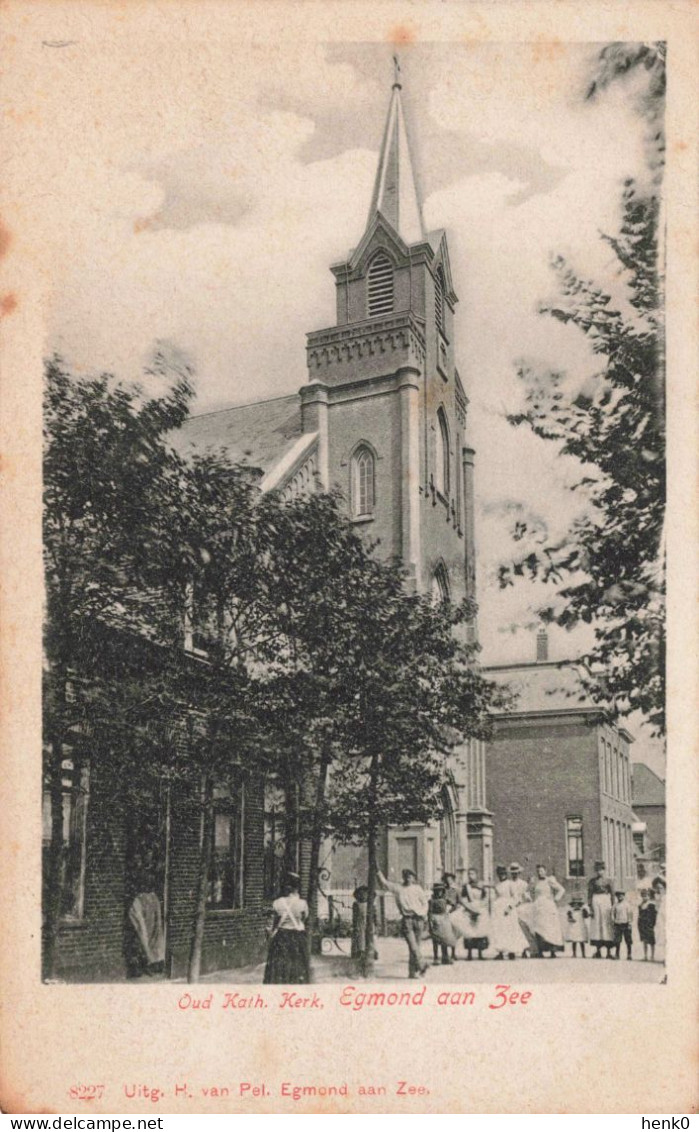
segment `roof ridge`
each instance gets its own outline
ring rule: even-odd
[[[188,421],[197,420],[210,416],[216,415],[238,409],[250,407],[298,397],[298,392],[280,395],[274,397],[257,399],[246,402],[232,404],[222,408],[201,413],[193,414],[188,418]]]

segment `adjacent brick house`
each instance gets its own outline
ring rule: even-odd
[[[175,782],[151,774],[131,797],[125,789],[125,778],[135,764],[128,740],[82,734],[77,729],[63,761],[63,867],[62,906],[55,977],[83,982],[121,979],[133,973],[131,962],[133,935],[128,920],[129,905],[138,891],[155,891],[162,909],[166,941],[165,974],[175,977],[185,974],[189,955],[203,830],[198,780],[194,774]],[[258,773],[233,766],[230,776],[215,787],[213,859],[202,961],[203,972],[258,961],[264,949],[265,909],[282,864],[269,859],[284,846],[270,843],[265,807],[265,783]],[[158,646],[112,627],[102,627],[104,661],[114,679],[114,664],[120,664],[119,671],[145,677]],[[172,724],[173,741],[186,762],[197,705],[189,705]],[[47,855],[51,831],[49,798],[44,799],[44,851]],[[206,662],[191,654],[191,667],[202,681],[206,678]],[[99,681],[100,673],[92,671],[89,680]]]
[[[608,873],[624,890],[634,886],[633,832],[634,818],[631,799],[630,733],[615,724],[583,694],[573,665],[542,660],[532,663],[485,668],[484,675],[509,686],[519,696],[514,711],[497,719],[495,734],[486,751],[488,804],[494,815],[494,852],[497,863],[520,862],[526,877],[533,875],[539,862],[547,866],[570,892],[584,893],[596,860],[605,860]]]
[[[632,795],[633,807],[637,820],[634,837],[636,847],[637,867],[640,876],[655,872],[658,866],[665,862],[666,846],[666,791],[665,782],[649,767],[642,763],[635,763],[632,772]],[[643,864],[643,874],[639,869]]]

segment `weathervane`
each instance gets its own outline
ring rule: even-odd
[[[394,73],[394,80],[393,87],[401,89],[400,75],[401,69],[398,55],[397,53],[393,55]]]

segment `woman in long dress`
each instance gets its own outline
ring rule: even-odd
[[[483,951],[488,947],[489,937],[489,920],[486,888],[479,883],[476,869],[468,869],[467,882],[462,888],[460,899],[460,906],[451,916],[452,923],[457,935],[462,936],[469,961],[472,957],[472,951],[476,949],[479,959],[483,959]]]
[[[507,957],[511,959],[528,948],[528,942],[522,931],[517,912],[517,899],[505,867],[499,865],[496,870],[497,882],[494,888],[495,898],[491,914],[490,927],[490,943],[496,952],[496,958],[501,959]]]
[[[522,877],[522,869],[518,862],[512,862],[508,868],[510,888],[517,909],[518,925],[526,941],[526,948],[522,954],[522,959],[537,955],[536,939],[533,929],[533,906],[528,884]]]
[[[289,874],[282,886],[281,896],[272,903],[274,916],[264,977],[264,984],[299,984],[310,983],[310,971],[305,924],[308,918],[308,904],[299,894],[300,878],[295,874]]]
[[[602,958],[601,951],[603,946],[606,950],[606,957],[611,958],[614,947],[614,930],[612,918],[612,908],[614,896],[614,890],[612,882],[606,877],[606,866],[604,861],[596,861],[595,866],[595,875],[590,880],[588,886],[588,905],[591,911],[591,918],[589,925],[590,942],[596,949],[593,958]]]
[[[533,887],[533,924],[539,955],[543,957],[544,952],[548,952],[551,958],[555,958],[556,952],[564,950],[564,945],[561,921],[557,902],[565,895],[565,890],[552,874],[548,876],[546,866],[537,865],[537,878]]]

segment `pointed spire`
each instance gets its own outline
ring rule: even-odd
[[[400,66],[398,56],[394,55],[394,80],[386,125],[379,160],[368,220],[370,225],[378,211],[388,221],[408,245],[424,240],[424,229],[411,161],[401,98]]]

